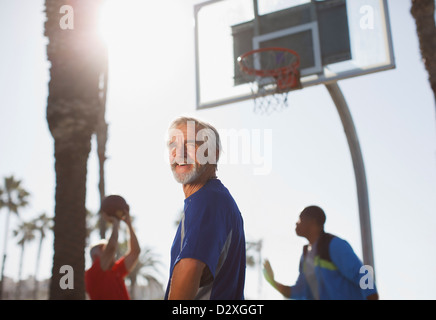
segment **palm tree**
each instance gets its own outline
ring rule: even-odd
[[[103,58],[103,65],[104,69],[101,75],[101,81],[100,102],[101,106],[98,118],[96,133],[97,147],[97,151],[99,162],[99,185],[98,185],[100,197],[100,202],[102,202],[106,196],[105,191],[105,174],[104,165],[107,158],[106,155],[106,146],[108,134],[108,124],[106,123],[105,116],[106,102],[108,82],[108,66],[107,51],[106,54]],[[100,216],[99,221],[99,226],[100,238],[104,239],[105,237],[107,226],[106,220]]]
[[[146,280],[149,287],[155,290],[162,290],[163,292],[162,285],[158,279],[160,276],[159,266],[162,265],[157,256],[152,250],[151,248],[146,247],[141,250],[141,254],[135,267],[128,275],[127,277],[130,281],[129,293],[132,300],[135,300],[135,289],[137,282],[138,277]],[[127,252],[128,248],[128,230],[125,224],[123,224],[120,230],[120,235],[123,239],[119,244],[117,250],[117,259],[122,256]],[[134,224],[135,217],[133,215],[131,219],[132,224]]]
[[[54,148],[56,179],[54,230],[54,251],[50,292],[50,299],[85,299],[84,271],[85,267],[86,223],[86,210],[85,206],[86,194],[87,162],[91,147],[91,137],[96,132],[98,120],[102,113],[101,86],[101,77],[106,71],[106,48],[97,31],[98,12],[103,0],[88,1],[78,0],[45,0],[46,18],[44,35],[48,38],[47,57],[51,64],[50,71],[49,93],[47,101],[47,120],[50,131],[54,139]],[[60,8],[64,5],[70,5],[74,10],[74,28],[65,30],[60,27]],[[59,286],[62,275],[59,270],[65,265],[69,265],[74,271],[74,280],[73,289],[64,290]]]
[[[89,241],[90,242],[91,233],[92,233],[97,230],[99,230],[99,218],[96,213],[92,212],[87,209],[86,212],[86,246],[88,246],[90,245]]]
[[[18,210],[28,205],[28,198],[30,194],[21,186],[21,181],[16,179],[12,176],[4,178],[4,187],[0,189],[0,210],[3,206],[8,209],[6,221],[4,236],[4,242],[3,257],[1,273],[0,292],[0,298],[1,300],[3,295],[4,273],[4,269],[6,261],[7,255],[7,245],[9,226],[9,221],[11,213],[15,213],[18,217]]]
[[[427,71],[429,75],[429,81],[436,100],[436,37],[435,14],[435,0],[412,0],[411,14],[414,18],[416,23],[417,33],[420,45],[421,55]]]
[[[38,247],[37,258],[35,268],[35,278],[33,295],[33,299],[35,300],[37,299],[38,289],[38,285],[39,283],[37,279],[39,269],[41,254],[43,240],[45,239],[47,230],[52,228],[51,224],[53,219],[52,218],[47,216],[46,213],[41,213],[37,218],[32,221],[35,230],[39,235],[39,242]]]
[[[247,241],[246,244],[246,263],[248,267],[258,267],[259,274],[258,291],[259,296],[260,296],[262,288],[262,253],[261,255],[262,249],[262,244],[263,242],[261,238],[260,240],[256,241]]]
[[[16,230],[13,231],[14,237],[19,237],[18,245],[20,245],[21,249],[18,276],[18,284],[17,289],[15,293],[16,294],[15,299],[20,299],[21,289],[22,271],[24,254],[25,248],[25,244],[30,241],[34,240],[35,236],[34,232],[35,230],[33,222],[21,222],[18,226]]]
[[[138,277],[146,280],[149,287],[155,290],[159,290],[163,292],[163,286],[159,280],[160,276],[159,266],[162,265],[157,256],[152,250],[151,248],[146,247],[141,250],[142,252],[138,260],[137,264],[130,274],[127,276],[130,281],[130,295],[132,299],[135,299],[135,289],[137,282]]]

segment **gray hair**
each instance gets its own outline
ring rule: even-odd
[[[195,140],[203,141],[207,144],[208,148],[214,149],[216,152],[216,159],[215,163],[210,164],[215,166],[215,170],[217,170],[217,164],[220,157],[221,151],[221,143],[220,136],[216,128],[212,126],[212,125],[208,123],[192,117],[181,116],[172,121],[169,127],[169,130],[177,128],[181,126],[187,126],[190,122],[195,124]],[[200,137],[197,135],[200,134]]]

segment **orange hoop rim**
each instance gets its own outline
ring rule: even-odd
[[[237,60],[240,67],[242,71],[250,75],[253,75],[261,77],[279,77],[293,73],[297,71],[300,65],[300,59],[299,54],[295,51],[291,49],[276,47],[269,47],[267,48],[262,48],[253,50],[239,56]],[[283,67],[269,70],[261,69],[250,68],[246,66],[243,62],[247,57],[257,53],[265,52],[267,51],[278,51],[290,53],[296,57],[296,61],[293,62],[288,66]]]

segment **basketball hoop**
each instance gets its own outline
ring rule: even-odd
[[[300,75],[299,69],[300,65],[300,59],[298,53],[290,49],[275,47],[263,48],[250,51],[238,57],[238,63],[244,75],[246,75],[251,88],[255,103],[255,112],[264,113],[270,113],[276,110],[282,109],[288,107],[288,95],[289,91],[301,88]]]

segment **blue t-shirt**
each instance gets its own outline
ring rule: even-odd
[[[364,300],[370,295],[377,293],[377,288],[373,282],[373,278],[368,279],[369,275],[367,269],[362,269],[363,264],[353,250],[350,244],[346,241],[338,237],[333,237],[329,244],[328,250],[331,261],[322,259],[320,255],[315,256],[315,286],[317,287],[318,297],[321,300]],[[291,287],[291,299],[315,300],[305,272],[305,266],[306,262],[304,252],[300,260],[300,274],[295,285]]]
[[[190,258],[199,260],[206,264],[200,283],[200,287],[195,299],[226,300],[244,300],[245,271],[246,265],[245,239],[242,216],[233,198],[226,187],[217,179],[211,179],[201,189],[186,199],[184,207],[184,214],[180,223],[172,246],[171,253],[170,276],[165,296],[167,300],[174,267],[181,259]]]

